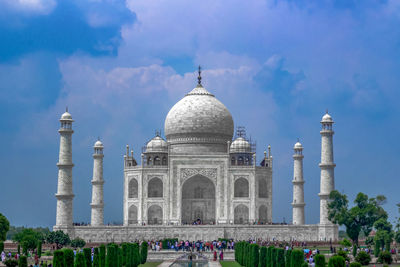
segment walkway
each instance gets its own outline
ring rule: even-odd
[[[159,265],[157,266],[160,267],[169,267],[173,262],[173,260],[168,260],[170,261],[165,261]],[[209,267],[221,267],[221,263],[220,265],[219,261],[209,261]]]

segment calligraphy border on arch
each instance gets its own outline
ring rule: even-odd
[[[217,175],[217,168],[183,168],[180,170],[181,174],[181,184],[182,184],[188,179],[198,174],[199,174],[206,177],[211,179],[214,183],[214,185],[216,185]]]

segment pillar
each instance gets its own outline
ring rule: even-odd
[[[305,214],[304,209],[305,205],[304,200],[304,184],[305,182],[303,178],[303,148],[299,140],[294,147],[294,153],[293,157],[294,161],[294,174],[292,182],[293,184],[293,195],[292,210],[293,214],[292,219],[292,223],[295,225],[301,225],[305,224]]]
[[[103,190],[103,186],[104,182],[103,177],[103,156],[104,158],[103,149],[103,144],[99,139],[94,146],[94,151],[93,158],[94,162],[93,169],[93,177],[91,182],[92,184],[92,191],[91,214],[91,226],[98,226],[104,224],[104,211]]]

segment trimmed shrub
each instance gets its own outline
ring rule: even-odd
[[[14,259],[6,259],[4,263],[7,267],[16,267],[18,265],[18,261]]]
[[[132,246],[133,256],[133,260],[134,264],[133,267],[135,267],[139,266],[141,261],[140,257],[139,246],[137,243],[134,243]]]
[[[93,267],[100,267],[100,263],[99,248],[95,247],[97,248],[94,248],[93,264]]]
[[[301,267],[304,262],[304,255],[303,251],[299,250],[293,250],[291,253],[291,267]]]
[[[274,247],[272,247],[271,250],[270,266],[272,267],[276,267],[276,248]]]
[[[320,254],[317,254],[317,256],[316,254],[314,258],[315,262],[315,267],[325,267],[326,265],[326,263],[325,256]]]
[[[351,264],[350,262],[350,267],[363,267],[361,266],[363,265],[358,262],[352,262]]]
[[[21,254],[20,251],[20,245],[19,243],[17,249],[19,256]]]
[[[72,249],[63,249],[64,257],[64,266],[66,267],[73,266],[74,264],[74,253]]]
[[[141,243],[140,252],[141,264],[142,264],[146,263],[147,259],[148,251],[148,243],[144,241]]]
[[[28,266],[27,257],[25,256],[20,256],[18,263],[18,267],[26,267]],[[54,265],[55,267],[57,266],[55,265]]]
[[[391,254],[389,254],[391,253],[387,251],[383,251],[379,254],[378,261],[380,263],[384,263],[391,264],[393,259],[392,258]]]
[[[75,258],[74,267],[85,267],[85,257],[83,253],[77,253]]]
[[[266,258],[267,248],[264,246],[263,245],[260,249],[259,260],[259,265],[257,266],[262,267],[266,267]]]
[[[337,256],[333,256],[329,259],[328,266],[329,267],[345,267],[345,259],[343,257],[339,256],[335,255]]]
[[[259,261],[259,246],[256,244],[251,244],[250,247],[250,266],[254,267],[258,267]]]
[[[276,267],[285,267],[285,253],[284,249],[280,248],[277,248],[276,251]]]
[[[4,242],[0,241],[0,254],[3,250],[4,252]]]
[[[170,247],[172,245],[175,244],[176,241],[177,243],[178,239],[176,238],[170,238],[168,239],[163,239],[162,242],[162,249],[168,249],[168,243]]]
[[[356,262],[361,264],[362,265],[368,265],[370,263],[371,259],[370,255],[364,251],[360,251],[356,257],[355,256],[355,260]]]
[[[304,263],[300,266],[303,267],[308,267],[308,263],[306,262],[302,262]]]
[[[356,257],[357,253],[357,246],[355,245],[353,245],[353,248],[352,253],[353,257]]]
[[[337,253],[336,255],[339,256],[343,257],[345,260],[350,261],[350,259],[347,252],[340,249]]]
[[[86,267],[90,267],[92,266],[91,253],[91,249],[89,248],[85,248],[84,247],[83,252],[85,259],[85,265]]]
[[[64,265],[64,252],[61,250],[56,250],[55,252],[54,250],[53,262],[53,266],[56,267],[68,267]]]
[[[285,266],[287,267],[291,267],[291,256],[292,250],[288,249],[290,250],[286,250],[285,253]]]
[[[105,267],[106,257],[106,248],[104,244],[101,244],[99,248],[99,259],[100,267]]]
[[[116,248],[114,244],[108,244],[107,247],[106,263],[106,267],[117,267],[116,264],[117,259],[116,256]]]
[[[380,253],[380,242],[377,240],[376,239],[374,246],[374,255],[375,257],[379,257]]]
[[[42,241],[38,241],[37,250],[37,254],[39,258],[41,258],[42,252]]]

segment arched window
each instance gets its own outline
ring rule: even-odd
[[[246,157],[245,160],[245,165],[249,165],[249,161],[250,163],[249,158],[250,157]]]
[[[147,219],[148,217],[148,223],[149,225],[153,225],[162,224],[163,218],[163,211],[161,207],[157,205],[153,205],[149,207],[148,212]]]
[[[258,181],[258,194],[259,198],[267,198],[268,196],[268,191],[267,182],[265,178],[259,178]]]
[[[149,198],[156,197],[163,197],[163,183],[161,179],[159,178],[153,178],[149,181],[148,186],[148,196]]]
[[[241,156],[239,156],[238,159],[238,165],[243,165],[244,163],[243,157]]]
[[[240,178],[236,180],[234,184],[234,197],[249,197],[249,184],[246,178]]]
[[[236,207],[235,206],[234,213],[234,224],[243,224],[248,223],[249,219],[249,211],[248,207],[242,204],[241,204]]]
[[[269,223],[268,222],[268,210],[266,206],[265,205],[261,205],[259,208],[259,222],[263,224]]]
[[[162,165],[165,165],[163,166],[167,165],[167,159],[168,158],[164,157],[162,159]]]
[[[147,159],[147,164],[148,166],[152,165],[152,159],[153,158],[149,157]]]
[[[232,157],[231,160],[231,165],[235,165],[235,157]]]
[[[128,224],[137,224],[137,207],[134,205],[133,205],[129,207],[128,214]]]
[[[138,183],[136,179],[134,178],[132,178],[129,183],[128,190],[128,198],[138,198]]]
[[[154,158],[154,165],[161,165],[161,159],[157,156],[155,157]]]

